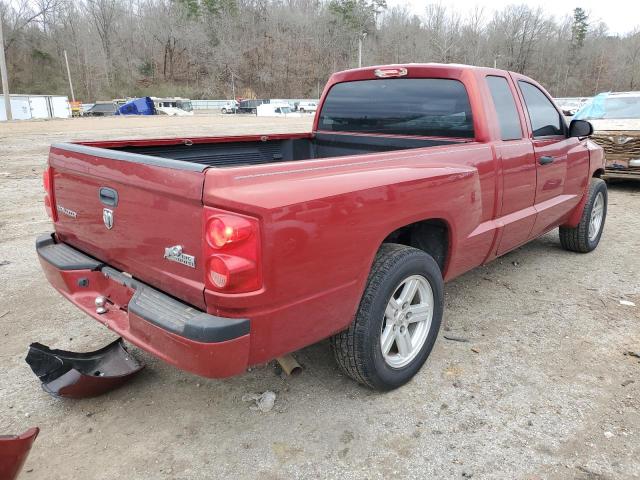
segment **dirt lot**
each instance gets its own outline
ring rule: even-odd
[[[23,479],[73,479],[330,478],[397,478],[640,479],[640,359],[624,353],[640,351],[640,183],[611,184],[609,214],[601,246],[589,256],[561,251],[556,231],[446,285],[446,325],[426,366],[408,386],[387,394],[372,393],[339,374],[326,341],[296,353],[305,370],[301,376],[282,380],[272,364],[224,381],[206,380],[174,369],[135,349],[148,368],[130,384],[101,398],[80,401],[58,400],[45,394],[24,360],[28,344],[37,341],[63,349],[92,350],[115,338],[109,331],[77,310],[50,287],[41,273],[34,249],[35,235],[51,230],[42,205],[41,175],[49,143],[74,139],[211,135],[309,130],[310,119],[267,119],[216,116],[91,119],[0,124],[0,434],[20,432],[35,424],[42,429],[23,473]],[[252,411],[241,396],[267,390],[277,392],[276,406],[269,414]],[[445,340],[442,334],[468,339],[464,342]],[[636,302],[636,307],[620,305],[620,299]]]

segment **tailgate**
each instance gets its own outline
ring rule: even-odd
[[[205,167],[191,163],[74,144],[59,144],[52,146],[49,158],[53,187],[56,216],[55,231],[60,240],[159,289],[204,310],[204,265],[200,262],[203,242],[202,209],[202,193]],[[181,246],[182,256],[177,249],[166,259],[166,249]]]

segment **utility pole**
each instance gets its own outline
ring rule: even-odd
[[[504,55],[496,53],[494,55],[494,69],[497,69],[498,67],[498,65],[497,60],[503,58]]]
[[[69,65],[67,54],[66,50],[64,50],[64,54],[67,72],[70,89],[71,93],[72,101],[75,102],[75,97],[72,82]]]
[[[232,91],[232,95],[234,102],[236,99],[235,88],[235,84],[234,75],[233,71],[231,71],[231,75]]]
[[[362,47],[363,41],[367,35],[367,34],[368,33],[364,32],[358,35],[358,67],[361,68],[362,66]]]
[[[2,23],[2,18],[0,15],[0,73],[3,91],[5,105],[6,115],[6,120],[12,120],[12,116],[10,99],[7,70],[4,48],[4,41]]]

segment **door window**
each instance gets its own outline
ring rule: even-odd
[[[543,92],[535,86],[525,81],[518,81],[519,85],[522,92],[529,116],[534,137],[540,137],[564,135],[564,124],[559,113],[551,102]]]
[[[487,81],[496,111],[500,127],[501,135],[501,140],[514,140],[522,138],[522,133],[520,121],[514,98],[506,78],[498,76],[487,76]]]

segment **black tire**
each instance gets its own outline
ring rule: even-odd
[[[253,108],[255,109],[251,109],[251,113],[255,115],[257,115],[257,109]]]
[[[435,343],[440,326],[443,312],[443,279],[439,268],[434,259],[422,250],[402,245],[389,243],[382,245],[375,258],[364,293],[354,320],[348,329],[332,337],[331,343],[337,363],[346,374],[358,382],[373,389],[384,391],[395,389],[407,383],[420,369],[428,357]],[[433,314],[426,338],[418,354],[407,365],[400,368],[393,368],[384,359],[380,342],[387,303],[402,282],[412,275],[419,275],[427,280],[433,294]]]
[[[559,227],[559,234],[561,246],[565,249],[573,252],[586,253],[593,251],[599,244],[604,228],[607,213],[608,197],[607,186],[604,180],[597,178],[592,178],[589,187],[588,195],[579,224],[575,228],[563,227]],[[594,205],[599,195],[601,195],[604,202],[601,222],[597,234],[590,238],[589,233],[589,229]]]
[[[222,114],[226,114],[227,112],[228,111],[224,108],[222,108],[221,111]]]

